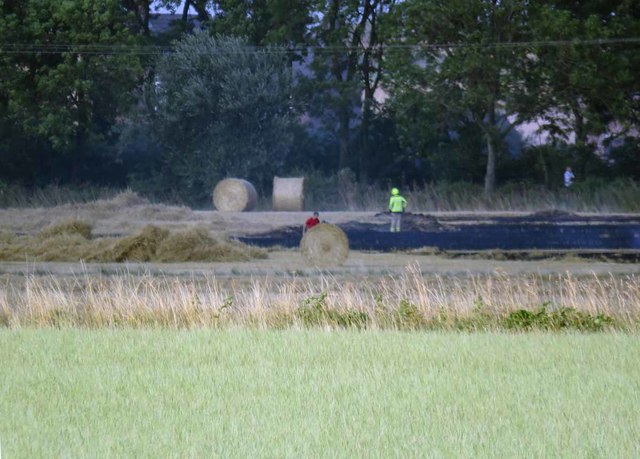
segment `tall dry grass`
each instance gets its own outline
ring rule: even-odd
[[[16,281],[5,280],[0,286],[0,324],[11,327],[154,327],[185,328],[216,327],[284,328],[327,327],[331,328],[350,327],[380,329],[444,329],[487,330],[503,328],[505,318],[516,311],[569,311],[579,319],[604,318],[607,326],[636,330],[640,322],[640,279],[637,275],[576,277],[569,274],[508,276],[499,274],[467,277],[424,276],[416,266],[409,266],[402,276],[373,279],[345,280],[332,277],[277,279],[267,277],[250,279],[180,278],[129,275],[103,276],[88,275],[70,278],[29,275]]]
[[[575,183],[571,190],[563,189],[560,179],[555,189],[531,182],[507,183],[500,186],[490,195],[485,194],[482,185],[466,182],[439,182],[416,185],[395,183],[409,201],[411,211],[425,212],[446,211],[537,211],[551,208],[579,212],[640,212],[640,183],[631,179],[615,179],[590,178]],[[0,208],[48,208],[59,207],[57,211],[66,213],[79,211],[92,214],[97,218],[102,218],[111,211],[135,208],[128,217],[140,216],[140,212],[144,212],[146,217],[190,217],[191,209],[157,197],[152,202],[128,189],[122,190],[92,186],[76,187],[64,187],[53,185],[37,189],[30,189],[19,186],[0,183]],[[366,183],[358,182],[353,174],[343,172],[327,177],[312,173],[299,173],[305,177],[304,201],[306,209],[320,209],[326,211],[374,211],[386,209],[390,184]],[[272,202],[267,193],[258,198],[257,210],[272,210]]]
[[[489,195],[485,194],[482,185],[465,182],[443,182],[409,186],[397,185],[409,203],[409,209],[414,212],[453,211],[537,211],[549,209],[558,209],[577,212],[640,212],[640,184],[632,180],[620,179],[610,181],[593,179],[577,183],[569,190],[562,188],[550,189],[544,186],[527,182],[506,184],[498,187],[495,192]],[[305,191],[305,202],[309,207],[327,210],[375,211],[386,209],[390,189],[357,182],[352,179],[342,177],[325,179],[313,177]]]

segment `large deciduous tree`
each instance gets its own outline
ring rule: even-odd
[[[597,164],[595,139],[606,137],[613,139],[617,136],[621,138],[639,128],[636,107],[640,86],[638,78],[640,67],[640,47],[636,39],[640,34],[640,7],[638,3],[628,0],[579,3],[560,0],[544,0],[531,5],[531,23],[532,39],[535,43],[531,50],[537,58],[532,73],[537,84],[536,91],[531,92],[532,117],[537,117],[545,130],[557,141],[574,143],[581,174],[587,173],[591,164]]]
[[[210,193],[217,181],[227,176],[236,176],[248,179],[264,191],[274,174],[282,168],[291,149],[291,126],[295,119],[291,102],[291,74],[284,49],[272,47],[258,49],[250,46],[243,39],[219,36],[214,37],[205,32],[198,32],[177,42],[173,52],[162,57],[158,62],[155,87],[151,91],[149,110],[150,123],[155,137],[162,150],[161,178],[165,186],[172,188],[176,194],[192,202],[202,203],[210,197]]]
[[[81,179],[84,170],[91,167],[87,160],[97,145],[107,145],[113,141],[112,127],[125,112],[141,73],[139,58],[127,51],[129,46],[138,43],[130,28],[132,19],[117,0],[87,0],[80,2],[53,0],[0,0],[0,121],[2,128],[0,143],[4,163],[17,165],[13,173],[29,181],[39,175],[50,180]],[[53,164],[65,164],[63,169],[53,172]]]
[[[436,2],[429,0],[407,0],[398,4],[396,45],[388,63],[391,79],[389,87],[396,110],[405,113],[412,111],[415,116],[412,122],[405,116],[402,120],[405,140],[423,137],[424,131],[431,131],[433,140],[452,133],[458,137],[468,124],[474,126],[484,137],[486,160],[484,179],[485,191],[491,193],[496,186],[496,162],[505,136],[509,131],[508,117],[517,114],[517,110],[510,100],[515,90],[525,92],[526,88],[521,78],[520,69],[527,64],[527,49],[513,45],[526,38],[528,2],[516,0],[450,0],[446,2]]]
[[[309,60],[312,72],[308,81],[310,113],[322,120],[326,131],[334,133],[338,147],[337,162],[339,170],[348,167],[357,170],[362,178],[366,178],[371,154],[370,133],[371,119],[377,104],[375,96],[381,80],[384,45],[387,38],[379,24],[395,4],[396,0],[314,0],[312,7],[317,15],[317,20],[310,29],[309,41],[313,46],[313,54]],[[360,152],[359,157],[355,155],[356,150]]]

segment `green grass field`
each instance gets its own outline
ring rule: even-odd
[[[640,337],[617,333],[597,334],[486,334],[371,332],[275,331],[225,330],[221,331],[4,329],[0,331],[0,434],[3,457],[441,457],[636,457],[640,456]]]

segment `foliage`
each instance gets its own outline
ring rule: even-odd
[[[502,143],[512,128],[507,119],[517,112],[511,100],[515,93],[511,88],[522,86],[520,70],[526,63],[526,50],[509,45],[526,37],[525,18],[527,11],[523,3],[516,1],[495,2],[484,0],[455,0],[442,3],[420,0],[409,0],[401,4],[397,16],[397,43],[404,45],[391,55],[389,69],[396,112],[400,112],[405,141],[426,130],[428,143],[439,145],[461,135],[460,131],[470,124],[476,128],[485,145],[485,192],[492,192],[495,187],[495,171],[498,152],[504,150]],[[415,118],[413,123],[406,119],[407,115]]]
[[[175,43],[175,52],[161,57],[157,65],[156,83],[149,91],[148,118],[154,137],[162,149],[161,161],[158,166],[162,184],[194,202],[208,201],[213,188],[220,179],[230,176],[242,177],[254,183],[258,189],[263,189],[283,166],[291,149],[290,129],[294,113],[290,103],[291,79],[283,50],[275,47],[258,50],[248,47],[243,39],[228,37],[213,37],[204,32],[198,32]]]
[[[606,2],[453,0],[441,3],[428,0],[257,0],[88,0],[80,2],[44,0],[0,0],[0,203],[9,201],[14,186],[38,187],[64,185],[132,187],[148,196],[197,206],[208,205],[214,182],[226,175],[243,175],[268,193],[272,175],[317,171],[331,178],[347,168],[355,174],[359,192],[386,187],[391,182],[404,185],[460,182],[483,183],[487,192],[512,180],[554,189],[558,186],[558,171],[571,164],[579,181],[594,178],[639,177],[638,144],[640,101],[638,94],[640,15],[635,1],[617,0]],[[170,32],[157,36],[149,27],[159,6],[184,15]],[[541,127],[531,138],[519,138],[518,126]],[[195,9],[198,17],[197,27],[187,19]],[[149,56],[162,49],[160,59]]]
[[[549,311],[548,310],[550,303],[546,302],[537,311],[533,311],[522,309],[510,313],[503,321],[505,328],[516,330],[554,330],[573,329],[581,331],[587,331],[591,332],[600,331],[614,324],[613,318],[601,313],[594,315],[568,307],[564,307]]]
[[[90,0],[79,2],[44,0],[29,0],[22,2],[5,0],[0,2],[0,70],[3,76],[0,80],[0,158],[5,165],[0,172],[1,176],[29,181],[48,180],[54,177],[63,180],[90,178],[99,182],[99,173],[113,172],[113,167],[104,169],[99,166],[109,164],[109,146],[114,143],[112,128],[132,101],[132,92],[142,72],[139,57],[128,53],[101,51],[137,44],[137,39],[130,29],[130,16],[125,13],[117,0]]]
[[[306,327],[311,327],[326,326],[344,328],[366,328],[369,321],[369,317],[367,313],[363,311],[349,310],[341,310],[330,308],[327,304],[327,293],[323,292],[317,296],[313,296],[303,300],[302,305],[296,311],[296,315]]]
[[[530,77],[535,81],[537,90],[530,93],[529,104],[530,116],[540,118],[543,126],[556,141],[568,141],[574,138],[577,151],[581,156],[575,164],[583,174],[593,151],[596,137],[604,135],[613,138],[624,136],[633,125],[631,113],[637,88],[636,71],[640,66],[636,45],[625,44],[628,37],[636,37],[640,31],[640,16],[628,0],[619,0],[605,3],[591,2],[578,6],[574,3],[550,0],[531,5],[531,22],[532,38],[541,45],[532,46],[531,51],[536,57],[530,69]],[[548,40],[563,40],[573,43],[563,46],[544,46]],[[597,41],[588,47],[584,42]]]
[[[318,20],[310,25],[308,41],[313,47],[306,60],[310,69],[302,74],[301,89],[306,98],[306,108],[319,126],[314,127],[317,133],[330,138],[335,151],[334,159],[338,170],[350,168],[358,173],[358,177],[365,178],[375,171],[369,162],[375,150],[373,141],[374,123],[380,108],[376,94],[383,76],[383,48],[388,38],[379,25],[394,7],[396,1],[367,0],[346,2],[337,0],[312,0],[312,10],[317,13]]]
[[[210,6],[217,12],[216,17],[209,25],[209,29],[214,33],[225,35],[242,36],[247,37],[249,43],[255,45],[263,45],[270,44],[296,46],[302,42],[308,25],[311,21],[310,0],[262,0],[249,2],[233,0],[210,1]]]

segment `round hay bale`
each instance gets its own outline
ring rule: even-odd
[[[272,206],[274,211],[302,211],[304,202],[303,186],[304,178],[288,178],[274,177],[273,186]]]
[[[301,253],[310,264],[317,266],[340,266],[348,259],[349,247],[348,239],[344,231],[335,225],[324,223],[320,223],[306,232],[301,241],[300,246]]]
[[[245,180],[236,178],[228,178],[219,182],[216,186],[213,192],[213,203],[216,209],[220,211],[231,212],[239,212],[250,211],[255,207],[257,200],[257,193],[253,185],[249,182]]]

